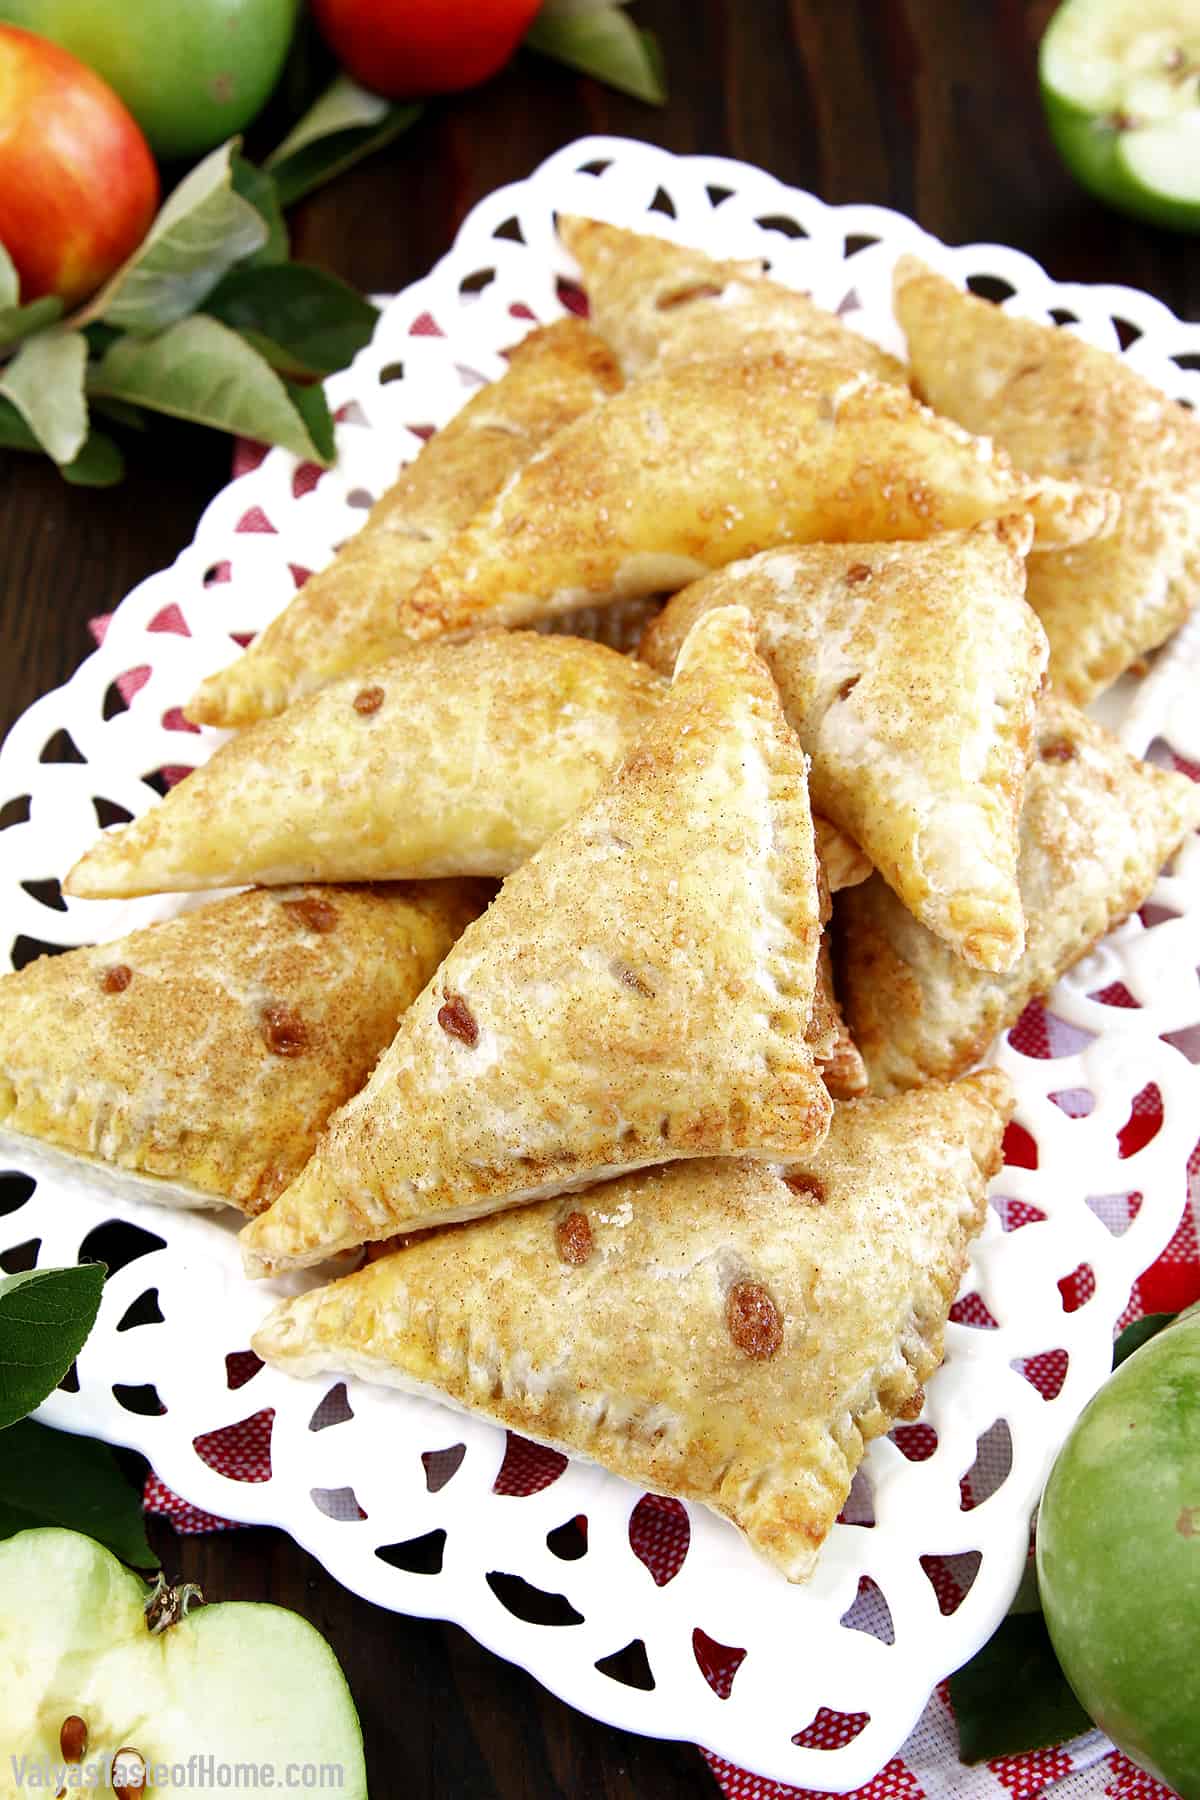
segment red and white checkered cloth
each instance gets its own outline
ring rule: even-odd
[[[1068,1747],[1004,1758],[970,1769],[958,1759],[956,1728],[943,1682],[901,1752],[853,1800],[1127,1800],[1174,1800],[1170,1792],[1093,1734]],[[1168,1249],[1136,1284],[1121,1325],[1148,1312],[1176,1311],[1200,1298],[1200,1250],[1197,1235],[1200,1194],[1200,1144],[1189,1160],[1189,1208]],[[690,1536],[686,1513],[677,1501],[647,1495],[631,1515],[630,1544],[661,1586],[682,1566]],[[196,1441],[199,1453],[212,1467],[237,1480],[256,1483],[269,1478],[272,1411],[268,1409]],[[560,1455],[512,1435],[495,1489],[508,1494],[531,1494],[554,1480],[565,1462]],[[714,1776],[730,1800],[820,1800],[820,1795],[756,1776],[704,1751]],[[145,1510],[168,1518],[182,1534],[235,1529],[231,1523],[191,1507],[151,1474],[145,1483]],[[1017,1048],[1031,1056],[1060,1055],[1072,1046],[1059,1040],[1067,1029],[1036,1004],[1028,1009],[1013,1033]],[[697,1634],[697,1658],[710,1686],[727,1696],[744,1653]],[[1122,1155],[1131,1155],[1154,1135],[1161,1120],[1161,1100],[1153,1086],[1138,1096],[1120,1138]],[[796,1741],[834,1748],[866,1723],[862,1716],[819,1713]],[[929,1573],[944,1612],[954,1610],[963,1592],[955,1559],[929,1559]],[[1048,1397],[1058,1392],[1065,1373],[1064,1353],[1052,1352],[1030,1361],[1026,1373]],[[1026,1163],[1033,1144],[1015,1125],[1006,1137],[1007,1162]],[[179,609],[168,605],[149,626],[151,630],[187,634]],[[249,1351],[231,1361],[231,1385],[248,1380],[259,1364]],[[314,487],[322,471],[309,463],[298,468],[292,482],[297,497]],[[901,1428],[907,1456],[929,1454],[919,1425]],[[271,532],[276,528],[257,507],[238,523],[240,532]],[[243,443],[235,455],[235,474],[245,473],[261,460],[262,450]],[[127,702],[149,676],[148,666],[126,672],[119,684]],[[954,1315],[979,1325],[988,1323],[981,1301],[972,1297]],[[1008,1202],[1010,1230],[1038,1215],[1018,1202]],[[1132,1218],[1141,1199],[1133,1194],[1107,1202]],[[1135,1004],[1119,986],[1099,996],[1114,1006]],[[1087,1299],[1087,1291],[1063,1285],[1068,1311]],[[163,722],[181,734],[197,730],[176,712]],[[865,1590],[858,1603],[869,1627],[873,1598]],[[162,771],[169,782],[189,771],[186,761]],[[435,322],[426,317],[413,328],[418,335],[437,333]],[[102,642],[109,618],[92,621],[93,635]],[[228,565],[218,565],[209,580],[228,580]],[[1073,1111],[1074,1096],[1062,1093],[1058,1103]],[[293,569],[299,587],[308,571]],[[1200,771],[1180,764],[1196,780]]]

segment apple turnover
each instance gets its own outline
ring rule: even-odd
[[[1027,472],[1109,487],[1122,497],[1115,531],[1090,543],[1060,548],[1040,545],[1030,562],[1028,597],[1045,625],[1051,648],[1051,680],[1066,696],[1083,705],[1180,625],[1200,595],[1200,422],[1118,356],[1089,345],[1069,331],[1023,319],[966,292],[907,256],[896,266],[895,305],[908,339],[915,385],[930,404],[972,431],[989,434]]]
[[[579,320],[563,320],[534,332],[515,347],[507,374],[476,393],[430,441],[372,508],[362,528],[344,544],[328,566],[312,575],[288,606],[232,664],[207,679],[186,710],[198,722],[233,727],[278,713],[294,699],[397,648],[396,605],[451,538],[548,438],[616,390],[620,381],[612,355],[596,334]]]
[[[1021,821],[1019,878],[1027,922],[1026,951],[1008,973],[980,973],[969,968],[911,916],[876,878],[839,902],[842,988],[851,1029],[868,1067],[872,1091],[891,1093],[931,1079],[950,1079],[983,1056],[995,1035],[1015,1023],[1029,1001],[1046,991],[1099,940],[1145,901],[1160,870],[1190,831],[1200,828],[1200,784],[1131,757],[1112,736],[1061,698],[1050,696],[1042,703]]]
[[[117,897],[238,885],[507,875],[587,804],[657,711],[669,686],[643,663],[592,642],[526,632],[489,632],[464,642],[413,646],[407,654],[336,682],[236,734],[138,820],[103,833],[66,878],[65,891],[78,897]],[[821,819],[817,838],[831,891],[867,877],[871,868],[855,845]]]
[[[340,1281],[282,1303],[253,1337],[264,1360],[300,1376],[330,1370],[448,1400],[662,1493],[704,1504],[735,1523],[756,1550],[793,1581],[807,1578],[848,1494],[867,1442],[907,1415],[942,1358],[946,1320],[965,1267],[968,1243],[984,1222],[988,1181],[998,1169],[1011,1096],[1005,1076],[990,1070],[949,1087],[838,1106],[823,1146],[786,1169],[742,1160],[703,1160],[650,1170],[420,1239]]]
[[[559,236],[580,267],[590,306],[591,322],[617,353],[626,378],[644,373],[649,366],[775,349],[803,360],[826,362],[847,373],[862,372],[881,380],[905,384],[908,376],[902,364],[804,294],[763,276],[761,261],[719,262],[694,249],[583,217],[567,216],[558,219]]]
[[[641,653],[657,668],[668,672],[684,636],[709,609],[735,603],[747,607],[757,621],[760,652],[776,679],[786,715],[811,758],[812,803],[852,836],[911,912],[976,968],[1010,968],[1022,952],[1024,925],[1017,882],[1018,824],[1038,692],[1046,662],[1046,637],[1024,598],[1024,561],[1033,533],[1028,519],[1015,516],[917,543],[822,545],[770,552],[732,566],[676,595],[645,635]]]
[[[453,538],[398,607],[398,630],[415,640],[470,633],[488,625],[526,625],[585,607],[669,590],[757,551],[793,543],[916,539],[1024,509],[1034,517],[1039,543],[1061,545],[1089,538],[1112,524],[1114,501],[1108,491],[1019,474],[1001,452],[924,408],[902,388],[775,354],[673,366],[645,376],[557,435]]]
[[[807,1044],[821,928],[818,878],[803,751],[783,717],[772,679],[756,653],[750,616],[735,607],[705,615],[681,652],[672,689],[650,727],[590,805],[509,878],[486,915],[467,930],[412,1008],[363,1091],[333,1118],[307,1168],[271,1209],[242,1232],[246,1264],[252,1274],[312,1263],[349,1246],[496,1211],[647,1164],[714,1154],[800,1155],[825,1134],[832,1108]]]
[[[0,980],[0,1127],[178,1186],[195,1201],[226,1202],[251,1214],[268,1205],[303,1167],[329,1114],[358,1090],[395,1031],[396,1022],[489,896],[485,884],[445,882],[375,890],[312,887],[242,893],[137,931],[118,941],[41,958]]]

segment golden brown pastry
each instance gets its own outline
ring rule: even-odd
[[[640,375],[650,366],[774,349],[804,360],[830,362],[846,373],[861,371],[877,379],[905,384],[905,367],[804,294],[764,277],[761,262],[719,262],[694,249],[576,215],[558,219],[559,236],[580,265],[594,326],[615,349],[626,377]]]
[[[990,1070],[950,1087],[839,1106],[823,1146],[788,1170],[737,1160],[708,1160],[658,1168],[425,1238],[336,1283],[283,1302],[252,1339],[260,1357],[299,1376],[329,1369],[452,1401],[659,1492],[706,1504],[738,1526],[756,1549],[791,1580],[806,1578],[844,1502],[866,1443],[907,1413],[941,1360],[947,1315],[965,1267],[967,1245],[982,1223],[1012,1098],[1004,1076]]]
[[[534,332],[514,348],[506,375],[474,394],[452,420],[436,433],[372,508],[362,528],[343,545],[327,567],[312,575],[288,606],[235,662],[207,679],[187,708],[188,717],[203,723],[232,727],[267,717],[334,678],[393,652],[397,648],[396,605],[451,537],[550,436],[616,390],[620,382],[613,357],[596,334],[580,320],[563,320]]]
[[[0,979],[0,1127],[190,1189],[196,1196],[254,1213],[270,1203],[303,1166],[329,1113],[360,1088],[405,1007],[418,994],[463,928],[487,902],[484,884],[449,882],[382,889],[299,888],[243,893],[143,929],[114,942],[46,957]]]
[[[896,310],[906,332],[916,385],[930,404],[972,431],[989,434],[1028,472],[1110,487],[1122,497],[1117,529],[1093,543],[1033,555],[1030,562],[1028,596],[1045,625],[1051,648],[1051,680],[1065,695],[1082,705],[1178,627],[1200,595],[1200,422],[1114,354],[1096,349],[1067,331],[1019,318],[967,293],[907,256],[896,269]]]
[[[590,642],[526,632],[490,632],[465,642],[412,647],[407,654],[336,682],[236,735],[138,820],[103,834],[66,878],[65,891],[78,896],[111,897],[257,883],[385,880],[510,873],[588,802],[658,709],[669,686],[642,663]],[[821,820],[817,837],[831,891],[867,877],[871,866],[843,835]]]
[[[405,1019],[366,1087],[331,1122],[305,1172],[241,1238],[251,1273],[315,1262],[340,1249],[405,1231],[482,1215],[650,1163],[713,1154],[797,1155],[825,1134],[831,1107],[806,1043],[820,934],[820,902],[803,752],[784,720],[772,680],[757,656],[749,614],[729,608],[706,616],[680,654],[674,685],[657,718],[590,805],[509,878],[491,908],[462,938]]]
[[[490,624],[520,625],[608,602],[666,591],[756,551],[791,543],[916,539],[1022,509],[1032,513],[1040,542],[1059,544],[1089,537],[1112,521],[1109,493],[1018,474],[1003,454],[922,407],[902,388],[775,354],[673,366],[645,376],[552,439],[446,547],[398,608],[399,630],[417,640],[470,633]]]
[[[1022,821],[1019,875],[1027,922],[1026,952],[1008,974],[982,974],[971,970],[915,921],[876,878],[838,902],[842,945],[841,991],[854,1037],[866,1061],[873,1090],[887,1094],[932,1079],[950,1079],[981,1057],[996,1034],[1014,1024],[1029,1001],[1047,990],[1105,934],[1144,902],[1163,866],[1189,831],[1200,826],[1200,785],[1129,756],[1113,737],[1064,700],[1048,696],[1041,708]]]
[[[818,961],[813,1003],[807,1034],[807,1039],[826,1090],[834,1100],[848,1100],[867,1091],[868,1079],[865,1065],[845,1022],[835,989],[828,933],[823,933]]]
[[[227,885],[315,880],[354,881],[468,874],[503,876],[518,866],[558,827],[583,807],[658,709],[666,685],[639,662],[593,643],[567,637],[492,632],[465,643],[412,647],[406,655],[339,680],[237,735],[137,821],[102,836],[66,879],[68,893],[108,896]]]
[[[684,636],[708,609],[734,603],[748,607],[758,623],[760,650],[777,681],[786,714],[812,759],[810,778],[814,805],[850,834],[914,915],[976,968],[1010,968],[1022,951],[1024,925],[1017,883],[1017,828],[1038,692],[1046,662],[1045,634],[1024,599],[1024,559],[1032,534],[1028,519],[1017,516],[910,544],[819,545],[773,552],[734,565],[678,594],[644,636],[641,655],[666,673]]]

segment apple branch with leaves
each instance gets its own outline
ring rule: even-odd
[[[287,449],[323,467],[335,461],[334,426],[320,382],[349,363],[372,336],[378,309],[335,275],[291,260],[283,208],[408,129],[425,110],[420,103],[392,102],[364,89],[342,72],[260,169],[245,158],[235,137],[208,154],[174,189],[135,252],[88,302],[67,319],[53,296],[21,304],[16,268],[0,243],[0,448],[46,453],[72,484],[103,487],[121,480],[125,460],[109,426],[145,430],[152,413],[168,415]],[[658,47],[612,0],[547,0],[527,37],[526,46],[653,105],[666,98]]]

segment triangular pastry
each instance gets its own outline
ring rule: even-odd
[[[706,1160],[658,1168],[421,1239],[332,1284],[283,1302],[252,1339],[261,1358],[298,1376],[331,1370],[444,1399],[606,1467],[646,1488],[706,1505],[736,1524],[756,1550],[793,1581],[807,1578],[847,1496],[866,1444],[910,1412],[941,1360],[947,1316],[965,1267],[967,1246],[984,1221],[988,1181],[998,1168],[1011,1095],[1004,1076],[990,1070],[950,1087],[839,1106],[823,1146],[786,1171],[743,1160]]]
[[[612,355],[597,335],[580,320],[564,320],[535,331],[514,348],[507,373],[472,396],[457,414],[425,444],[420,453],[373,506],[364,524],[339,550],[328,566],[312,575],[290,603],[239,659],[207,679],[186,710],[198,722],[231,727],[276,714],[292,701],[340,675],[391,653],[396,647],[396,605],[448,541],[548,438],[617,389],[621,382]]]
[[[698,250],[579,216],[565,216],[557,221],[560,238],[579,264],[590,305],[591,322],[616,351],[626,377],[638,376],[651,366],[760,350],[779,350],[802,359],[830,362],[849,374],[859,370],[878,379],[905,384],[905,366],[802,293],[763,276],[761,262],[716,261]]]
[[[196,1195],[253,1213],[268,1205],[303,1166],[330,1112],[357,1091],[394,1033],[398,1016],[423,987],[463,928],[487,902],[484,884],[447,882],[383,889],[300,888],[245,892],[136,931],[120,940],[40,959],[0,980],[0,1128],[190,1189]]]
[[[1026,320],[964,292],[908,256],[896,266],[896,310],[906,332],[915,380],[928,403],[973,431],[989,434],[1028,472],[1108,486],[1121,496],[1121,514],[1112,534],[1085,545],[1032,556],[1027,594],[1047,629],[1051,650],[1051,680],[1066,695],[1082,705],[1177,628],[1200,596],[1200,421],[1115,354],[1097,349],[1068,331]]]
[[[103,833],[65,880],[67,893],[91,898],[300,881],[359,881],[507,875],[587,803],[653,717],[670,688],[643,663],[590,642],[527,632],[489,632],[464,642],[414,646],[407,654],[334,683],[238,733],[139,819]],[[867,877],[871,866],[853,844],[822,819],[817,838],[831,891]]]
[[[1044,993],[1107,932],[1144,902],[1162,868],[1190,830],[1200,827],[1200,784],[1129,756],[1113,737],[1062,699],[1049,696],[1041,707],[1021,826],[1020,884],[1027,918],[1026,950],[1008,974],[982,974],[969,969],[914,920],[880,881],[874,879],[839,902],[842,992],[855,1040],[867,1063],[873,1090],[886,1093],[960,1073],[981,1057],[996,1034],[1014,1024],[1031,998]]]
[[[774,354],[672,366],[644,377],[556,435],[449,544],[398,608],[398,629],[415,639],[468,634],[489,624],[520,625],[606,602],[666,591],[756,551],[789,543],[914,539],[1018,510],[1031,512],[1041,543],[1074,542],[1110,525],[1113,502],[1108,492],[1020,475],[1002,453],[924,408],[903,388]]]
[[[551,833],[583,807],[658,709],[666,686],[645,665],[594,643],[560,636],[491,632],[464,643],[412,647],[408,654],[337,681],[230,739],[158,805],[127,826],[103,834],[66,880],[71,894],[108,896],[258,882],[397,879],[464,874],[504,876],[529,857]]]
[[[1023,948],[1023,919],[1017,880],[1017,828],[1038,692],[1046,662],[1045,634],[1024,599],[1024,561],[1032,533],[1027,518],[1017,516],[908,544],[821,545],[770,552],[728,568],[676,595],[644,637],[641,654],[665,673],[694,621],[712,607],[745,605],[757,621],[761,653],[777,680],[786,715],[810,756],[813,804],[851,835],[912,912],[976,968],[1010,968]]]
[[[731,608],[705,617],[681,653],[675,683],[657,718],[592,803],[509,878],[487,914],[469,928],[409,1013],[364,1090],[332,1120],[305,1172],[242,1239],[250,1272],[309,1263],[351,1245],[495,1211],[650,1163],[711,1154],[797,1155],[825,1134],[831,1107],[806,1043],[820,934],[820,902],[803,752],[783,718],[773,683],[756,654],[749,615]]]

